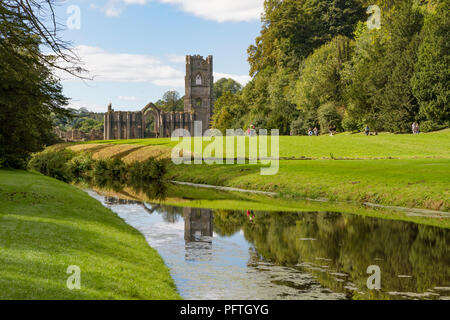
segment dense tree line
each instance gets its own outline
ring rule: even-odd
[[[104,121],[104,113],[99,113],[91,112],[85,108],[75,109],[69,108],[67,109],[70,113],[70,116],[60,116],[53,114],[53,125],[64,131],[76,129],[85,133],[88,133],[92,130],[98,130],[103,131]]]
[[[450,115],[448,103],[449,89],[449,43],[449,0],[400,0],[396,1],[384,0],[375,1],[355,0],[266,0],[261,33],[247,51],[252,79],[242,90],[220,96],[216,101],[213,126],[222,130],[229,128],[246,128],[252,123],[256,128],[279,129],[281,134],[306,134],[309,128],[318,127],[325,133],[331,125],[335,125],[338,130],[359,131],[368,124],[372,131],[407,132],[414,121],[419,121],[424,132],[450,126]],[[381,28],[367,28],[367,8],[374,3],[381,8]]]

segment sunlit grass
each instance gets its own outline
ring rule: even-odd
[[[450,193],[449,189],[450,171],[450,128],[442,131],[417,135],[398,135],[383,133],[376,136],[344,133],[331,137],[326,135],[317,137],[297,136],[293,137],[283,136],[279,138],[280,156],[280,170],[275,176],[261,176],[259,166],[251,165],[193,165],[171,166],[170,171],[171,178],[175,180],[278,192],[284,197],[291,198],[305,197],[344,201],[367,202],[447,211],[450,207]],[[167,138],[163,139],[122,140],[98,142],[93,143],[105,149],[92,149],[94,153],[104,150],[105,154],[110,153],[109,157],[114,157],[134,146],[146,146],[129,153],[124,157],[127,161],[144,160],[151,156],[170,158],[172,149],[178,143]],[[202,150],[209,143],[198,138],[187,139],[186,149],[194,150],[194,142],[202,142]],[[74,148],[91,147],[91,143],[73,146]],[[249,137],[246,137],[246,156],[248,156]]]
[[[0,170],[0,299],[180,299],[168,269],[157,252],[148,246],[143,236],[112,212],[78,188],[35,173],[20,171]],[[69,276],[66,272],[70,265],[80,266],[81,272],[81,290],[69,290],[65,284]]]
[[[181,181],[242,188],[266,191],[279,192],[284,198],[325,198],[329,200],[379,203],[379,204],[423,208],[447,211],[450,207],[450,192],[449,188],[450,174],[450,159],[411,159],[409,160],[356,160],[350,161],[328,160],[284,160],[280,161],[280,166],[278,174],[271,176],[260,175],[260,165],[217,165],[209,166],[189,165],[171,166],[169,171],[171,179]]]
[[[316,137],[298,136],[279,136],[280,158],[300,158],[304,157],[317,159],[328,158],[332,156],[336,158],[356,158],[360,159],[387,158],[391,157],[405,159],[430,157],[439,158],[450,158],[450,128],[442,131],[417,135],[404,134],[400,135],[383,133],[376,136],[366,136],[363,134],[356,134],[344,133],[333,136],[324,135]],[[169,138],[157,139],[120,140],[100,141],[95,141],[82,144],[88,149],[90,144],[122,145],[124,144],[148,146],[156,147],[161,150],[174,148],[179,142],[173,141]],[[246,155],[248,155],[249,145],[249,138],[246,136]],[[212,142],[202,141],[202,149]],[[191,151],[194,151],[194,138],[191,138],[191,147]],[[270,147],[270,139],[268,141]],[[76,148],[84,148],[77,146]],[[198,138],[195,139],[200,142]]]

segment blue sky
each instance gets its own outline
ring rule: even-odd
[[[60,22],[65,25],[67,21],[75,12],[66,12],[70,6],[76,6],[80,13],[80,29],[65,29],[61,34],[64,40],[70,41],[94,80],[86,82],[76,79],[71,79],[66,75],[61,75],[65,94],[72,99],[70,107],[78,108],[83,107],[96,112],[104,112],[111,101],[115,110],[139,110],[149,102],[154,102],[161,98],[164,92],[174,89],[184,95],[185,54],[199,54],[205,57],[209,55],[214,55],[214,69],[216,81],[222,77],[231,77],[244,84],[250,79],[248,75],[249,68],[246,51],[249,45],[253,44],[260,31],[260,17],[264,0],[77,0],[67,0],[60,3],[57,9],[57,14]]]

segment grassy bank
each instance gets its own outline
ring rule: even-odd
[[[334,136],[304,137],[280,137],[280,169],[278,174],[273,176],[261,176],[259,165],[192,165],[170,166],[170,178],[174,180],[259,190],[280,192],[284,198],[325,198],[330,200],[364,202],[371,202],[386,205],[412,207],[448,211],[450,207],[450,129],[442,131],[418,135],[403,135],[383,134],[368,137],[362,134],[351,134],[345,133]],[[118,157],[128,162],[145,159],[150,156],[171,157],[171,148],[177,144],[167,139],[143,139],[141,140],[122,140],[87,143],[70,146],[74,150],[92,152],[96,158]],[[203,148],[208,144],[204,141]]]
[[[368,202],[380,204],[420,208],[447,211],[450,207],[450,192],[449,188],[450,174],[450,159],[412,159],[410,160],[374,160],[340,161],[334,160],[280,161],[279,174],[272,176],[266,176],[260,175],[260,165],[182,165],[178,166],[172,165],[169,170],[171,180],[173,180],[267,191],[279,192],[284,198],[325,198],[329,200],[342,201]]]
[[[72,186],[38,174],[22,171],[0,170],[0,299],[180,299],[168,269],[157,252],[149,247],[142,235],[105,207],[82,191]],[[65,284],[69,276],[66,272],[70,265],[80,266],[81,272],[81,290],[69,290]]]
[[[416,135],[399,135],[383,133],[376,136],[367,136],[360,134],[341,133],[332,137],[325,135],[316,137],[300,136],[279,136],[280,158],[305,158],[319,159],[328,158],[332,155],[336,158],[352,158],[365,159],[388,158],[408,159],[421,158],[445,158],[450,159],[450,128],[442,131]],[[170,157],[170,150],[178,144],[167,137],[160,139],[117,140],[103,141],[92,141],[72,146],[76,151],[89,150],[100,156],[112,156],[117,155],[138,157],[145,151],[149,153],[151,149],[155,155],[160,153]],[[203,149],[210,143],[205,141],[203,145]],[[248,137],[246,143],[248,152]]]
[[[167,191],[167,197],[162,203],[168,205],[179,207],[189,207],[211,209],[220,211],[225,210],[245,211],[250,210],[262,212],[337,212],[347,214],[356,214],[369,217],[403,221],[445,228],[450,228],[450,220],[447,215],[439,214],[430,215],[425,213],[421,214],[411,214],[408,212],[396,210],[392,210],[388,208],[376,208],[355,203],[339,202],[326,202],[290,199],[238,192],[231,192],[205,188],[200,188],[170,184]],[[137,192],[130,187],[126,187],[120,191],[116,191],[109,189],[105,189],[94,187],[94,190],[103,195],[125,199],[149,202],[155,202],[150,198],[148,198],[146,194],[141,192]]]

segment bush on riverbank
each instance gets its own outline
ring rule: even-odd
[[[42,152],[34,154],[31,159],[28,165],[29,169],[37,171],[47,176],[66,182],[84,182],[89,183],[93,181],[99,185],[104,185],[108,182],[113,182],[119,185],[128,184],[149,184],[155,182],[162,182],[167,172],[167,161],[150,158],[145,161],[141,162],[136,161],[128,165],[122,160],[118,158],[93,160],[91,153],[76,153],[67,149],[58,150],[48,149]]]
[[[65,182],[71,182],[73,179],[73,173],[68,163],[76,155],[73,151],[65,149],[64,150],[58,151],[47,150],[33,155],[29,162],[28,167],[45,175],[56,179]]]
[[[74,156],[68,163],[69,169],[73,175],[75,182],[92,181],[92,172],[95,162],[92,157],[91,153],[79,153]]]

